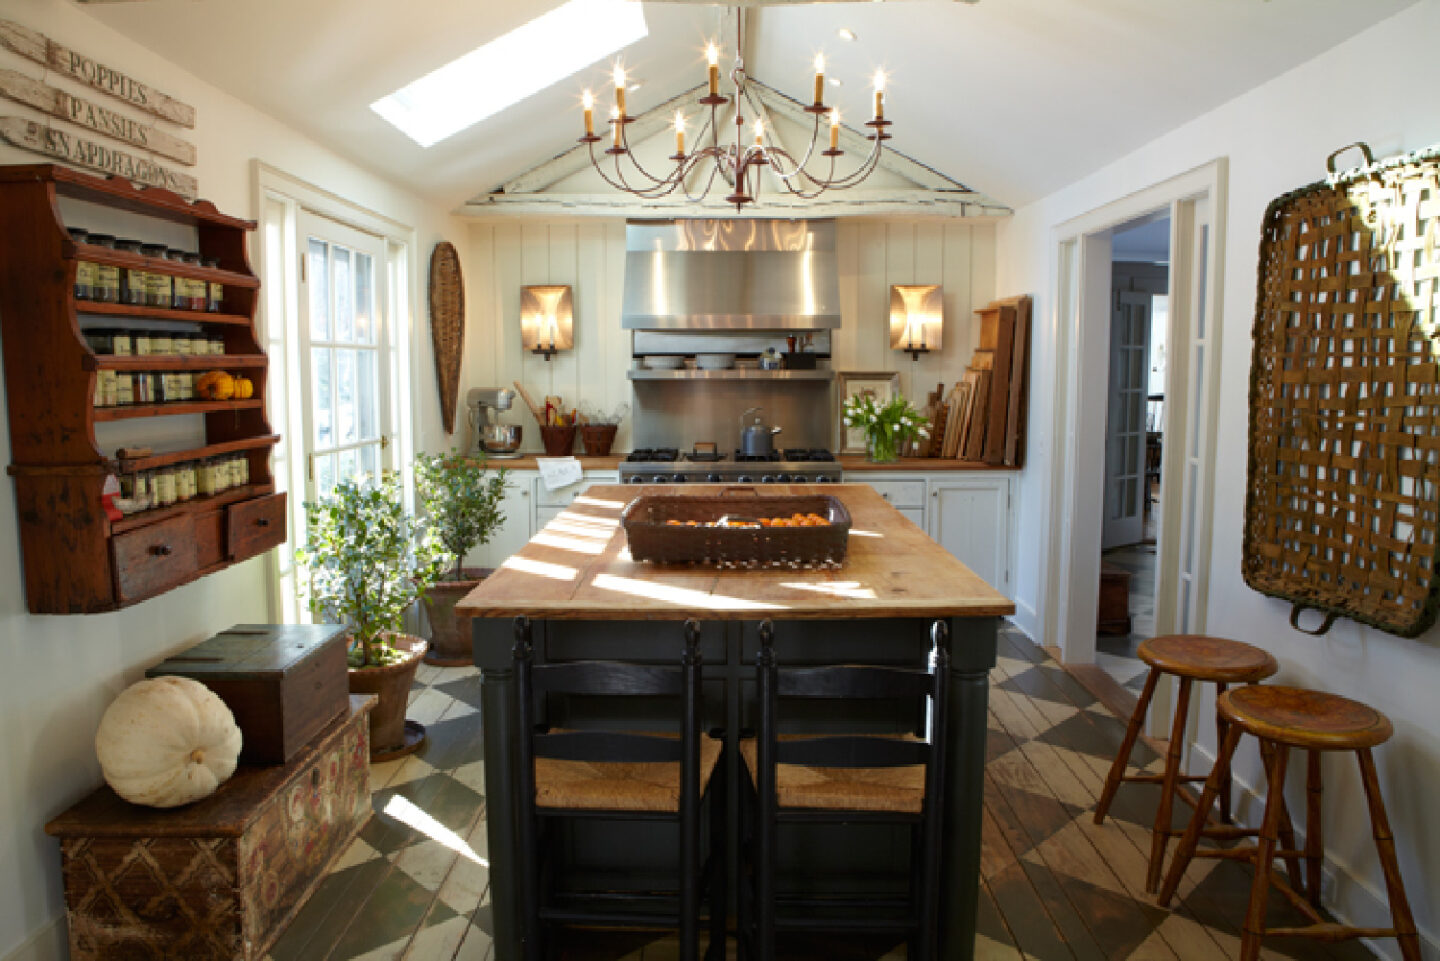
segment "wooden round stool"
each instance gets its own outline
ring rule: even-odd
[[[1279,686],[1240,687],[1219,696],[1217,710],[1230,726],[1190,824],[1181,840],[1158,901],[1167,906],[1193,856],[1233,856],[1240,850],[1256,868],[1242,934],[1241,961],[1254,961],[1259,955],[1261,939],[1266,934],[1315,938],[1328,941],[1359,937],[1396,937],[1404,961],[1421,961],[1417,931],[1396,862],[1394,842],[1379,789],[1371,749],[1389,739],[1394,730],[1385,716],[1367,705],[1334,694]],[[1329,922],[1320,915],[1320,879],[1324,853],[1321,826],[1321,751],[1355,751],[1368,804],[1374,838],[1388,894],[1393,928],[1357,928]],[[1262,827],[1254,847],[1218,853],[1197,849],[1204,821],[1229,770],[1234,751],[1243,732],[1256,736],[1267,751],[1267,799]],[[1308,751],[1306,844],[1303,852],[1277,849],[1288,753],[1292,747]],[[1271,884],[1314,923],[1310,927],[1266,929],[1264,922],[1268,892]],[[1272,859],[1300,854],[1306,863],[1305,897],[1271,873]]]
[[[1179,791],[1182,784],[1206,780],[1204,776],[1180,774],[1180,760],[1192,686],[1195,681],[1214,682],[1222,695],[1230,684],[1253,684],[1276,673],[1279,664],[1267,651],[1242,642],[1201,635],[1165,635],[1142,641],[1136,653],[1151,668],[1123,741],[1108,774],[1094,814],[1095,824],[1102,824],[1121,782],[1161,783],[1162,793],[1154,824],[1146,890],[1153,893],[1160,884],[1164,854],[1170,838],[1182,833],[1172,828],[1173,799],[1177,796],[1190,804],[1190,796]],[[1125,775],[1126,767],[1161,674],[1175,675],[1180,681],[1164,774]],[[1228,773],[1221,794],[1222,819],[1228,824],[1230,817]],[[1207,829],[1207,837],[1232,837],[1248,833],[1227,829]],[[1218,739],[1223,742],[1226,732],[1224,722],[1217,718]]]

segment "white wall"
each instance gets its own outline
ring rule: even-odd
[[[1045,332],[1054,322],[1052,229],[1060,223],[1224,155],[1229,159],[1228,232],[1224,267],[1218,452],[1207,631],[1243,639],[1272,650],[1283,667],[1275,681],[1340,692],[1383,709],[1395,723],[1395,739],[1378,750],[1381,786],[1389,807],[1411,905],[1427,938],[1426,957],[1440,957],[1440,832],[1434,828],[1433,798],[1440,794],[1440,649],[1440,628],[1410,641],[1341,621],[1323,639],[1302,635],[1288,627],[1288,605],[1247,589],[1240,576],[1251,338],[1249,334],[1256,296],[1257,234],[1265,207],[1274,196],[1323,177],[1326,154],[1359,138],[1368,141],[1378,156],[1440,142],[1440,100],[1434,96],[1433,47],[1440,30],[1440,0],[1426,0],[1270,82],[1181,127],[1080,182],[1022,209],[1000,228],[999,288],[1037,291],[1030,462],[1021,483],[1017,603],[1033,609],[1040,588],[1044,535],[1035,521],[1049,492],[1050,410],[1057,362]],[[1325,763],[1327,860],[1338,869],[1332,903],[1340,914],[1365,925],[1386,925],[1384,891],[1353,758],[1334,756]],[[1201,724],[1197,745],[1203,762],[1214,754],[1213,725]],[[1248,784],[1260,783],[1254,750],[1247,751],[1239,773]],[[1305,809],[1292,777],[1291,811]],[[1398,956],[1392,939],[1375,944],[1389,956]],[[1200,716],[1214,709],[1207,697]]]
[[[105,706],[124,686],[140,678],[146,667],[232,624],[266,619],[266,561],[257,559],[116,614],[88,616],[29,616],[25,610],[13,484],[0,481],[0,726],[0,890],[0,957],[12,961],[64,958],[63,900],[58,843],[43,834],[43,824],[101,783],[92,737]],[[4,16],[104,61],[197,107],[197,129],[179,133],[198,145],[200,193],[227,213],[255,217],[249,166],[253,157],[417,229],[422,272],[434,243],[448,233],[456,240],[453,221],[441,210],[341,159],[299,133],[244,105],[97,23],[75,5],[57,0],[5,0]],[[424,376],[416,414],[422,438],[438,423],[421,278],[417,286],[417,363]],[[43,68],[0,49],[0,66],[40,78]],[[0,144],[0,163],[44,163],[44,158]],[[67,84],[52,73],[46,81],[105,103],[105,96]],[[0,101],[0,114],[36,117],[35,113],[9,101]],[[0,416],[0,448],[8,463],[8,416]]]
[[[535,398],[558,393],[566,405],[584,400],[608,410],[630,399],[631,334],[620,327],[624,259],[624,222],[618,219],[571,220],[477,221],[470,226],[468,255],[463,255],[466,285],[467,329],[460,393],[474,387],[510,387],[512,380],[520,379]],[[972,311],[996,298],[994,223],[935,219],[915,220],[852,219],[839,221],[838,244],[842,325],[831,337],[834,370],[899,370],[902,393],[920,404],[941,380],[948,386],[961,376],[979,335]],[[943,350],[916,359],[888,347],[889,285],[938,282],[944,287],[945,329]],[[521,349],[519,322],[520,286],[549,283],[572,284],[576,314],[576,348],[547,361]],[[502,421],[524,425],[524,450],[542,449],[532,419],[519,399]],[[628,417],[617,435],[616,450],[630,450],[630,425]],[[456,444],[464,442],[458,416]],[[676,438],[682,444],[698,438]]]

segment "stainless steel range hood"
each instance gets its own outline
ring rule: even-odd
[[[710,220],[628,221],[622,327],[634,330],[809,330],[838,328],[841,324],[836,247],[836,226],[834,220]]]

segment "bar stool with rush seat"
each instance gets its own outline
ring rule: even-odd
[[[697,961],[702,897],[709,890],[710,943],[706,958],[723,958],[725,938],[724,820],[715,773],[723,742],[701,732],[703,705],[698,623],[686,620],[680,667],[596,660],[534,665],[531,621],[516,617],[514,659],[518,730],[517,781],[519,800],[518,835],[522,852],[521,917],[525,961],[540,961],[555,954],[551,930],[561,926],[674,929],[678,932],[681,961]],[[659,832],[660,843],[673,842],[678,870],[663,890],[619,890],[605,883],[576,888],[576,881],[555,867],[567,846],[555,828],[576,820],[651,821],[674,826],[674,833]],[[674,716],[680,736],[629,730],[562,730],[550,728],[539,714],[551,696],[593,699],[644,698],[679,701]],[[702,816],[709,805],[710,857],[702,857]]]
[[[1181,774],[1179,769],[1192,687],[1195,681],[1214,682],[1222,695],[1230,684],[1253,684],[1275,674],[1279,665],[1267,651],[1242,642],[1201,635],[1167,635],[1148,639],[1141,643],[1136,654],[1151,668],[1094,812],[1094,823],[1102,824],[1121,782],[1159,783],[1163,788],[1152,832],[1152,846],[1146,882],[1146,892],[1154,892],[1160,885],[1165,851],[1171,837],[1181,833],[1172,827],[1173,799],[1178,796],[1187,803],[1193,803],[1180,789],[1181,785],[1205,780],[1205,776]],[[1126,775],[1128,761],[1161,675],[1175,675],[1180,681],[1164,773]],[[1252,836],[1257,832],[1225,826],[1205,828],[1206,837],[1225,838]],[[1221,818],[1229,824],[1229,777],[1226,773],[1221,792]],[[1223,742],[1226,732],[1223,720],[1216,719],[1220,738]]]
[[[1421,961],[1418,935],[1399,872],[1394,844],[1379,788],[1371,749],[1389,739],[1394,730],[1386,716],[1364,704],[1334,694],[1277,686],[1250,686],[1229,691],[1218,698],[1217,710],[1229,727],[1190,824],[1182,838],[1158,899],[1163,907],[1172,899],[1192,856],[1237,857],[1250,861],[1256,868],[1242,934],[1241,961],[1256,961],[1264,935],[1302,937],[1331,941],[1362,937],[1396,937],[1404,961]],[[1320,755],[1323,751],[1354,751],[1358,760],[1378,854],[1388,894],[1393,928],[1364,928],[1330,923],[1320,913],[1321,871],[1324,851],[1321,824],[1322,785]],[[1217,852],[1197,849],[1202,827],[1221,785],[1228,781],[1231,759],[1243,733],[1257,737],[1267,752],[1267,801],[1256,846]],[[1284,782],[1290,748],[1307,750],[1307,795],[1306,844],[1303,852],[1281,850]],[[1271,884],[1314,923],[1309,927],[1265,929],[1266,901]],[[1305,897],[1271,875],[1273,858],[1301,854],[1306,862]],[[1293,839],[1284,843],[1293,850]]]

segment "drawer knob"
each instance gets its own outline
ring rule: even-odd
[[[170,556],[173,552],[173,548],[168,545],[160,544],[162,545],[155,545],[150,548],[150,552],[154,555],[159,556]]]
[[[267,518],[260,518],[255,520],[255,524],[257,527],[264,528],[270,526],[270,520]]]

